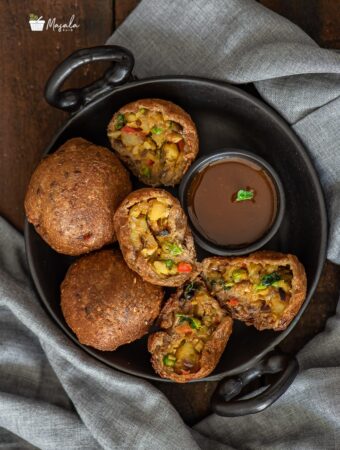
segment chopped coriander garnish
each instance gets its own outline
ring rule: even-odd
[[[170,259],[166,259],[168,260],[165,260],[165,264],[168,269],[172,269],[172,268],[174,265],[174,261]]]
[[[115,125],[115,129],[118,130],[119,130],[124,126],[126,122],[125,117],[123,114],[118,114]]]
[[[280,280],[281,279],[280,275],[276,272],[272,272],[272,273],[264,275],[261,279],[261,284],[266,286],[270,286],[271,285],[275,282]]]
[[[234,283],[232,282],[222,282],[222,284],[223,290],[227,290],[231,289],[234,285]]]
[[[140,172],[142,176],[149,178],[151,177],[151,171],[150,167],[147,167],[143,166],[142,168],[141,166]]]
[[[252,200],[254,197],[254,191],[252,190],[248,190],[240,189],[236,194],[236,196],[235,201],[238,202],[248,200]]]
[[[177,312],[176,317],[180,318],[179,323],[186,321],[189,323],[190,327],[194,329],[198,329],[201,328],[202,324],[200,319],[193,317],[186,316],[185,314],[178,313]]]
[[[247,280],[248,278],[248,274],[247,270],[243,269],[236,269],[238,270],[234,270],[232,274],[232,278],[235,283],[238,283],[244,280]]]
[[[183,250],[181,246],[175,243],[173,243],[169,242],[165,244],[164,249],[165,251],[169,253],[173,256],[178,256],[182,254],[183,252]]]
[[[259,284],[255,285],[256,292],[257,291],[261,291],[267,289],[268,286],[267,286],[260,284]]]
[[[189,299],[192,298],[196,289],[195,283],[193,282],[189,282],[191,283],[187,284],[184,290],[184,297],[185,299]]]
[[[194,317],[192,319],[191,317],[190,324],[191,328],[196,329],[202,328],[201,327],[202,325],[201,320],[198,319]]]
[[[263,290],[272,285],[281,279],[280,275],[276,272],[271,272],[273,273],[267,274],[262,276],[260,284],[256,285],[256,290]]]
[[[158,135],[162,133],[163,131],[163,129],[155,126],[155,128],[154,126],[151,130],[151,132],[154,134]]]
[[[182,322],[187,320],[189,319],[188,316],[187,316],[184,314],[180,313],[176,313],[175,315],[178,319],[179,317],[179,323],[183,323]]]

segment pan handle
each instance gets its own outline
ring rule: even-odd
[[[55,107],[66,111],[75,112],[92,101],[96,97],[112,90],[112,88],[127,81],[131,74],[134,64],[134,57],[130,51],[120,46],[111,46],[107,45],[77,50],[68,57],[54,70],[46,84],[45,89],[45,97],[48,103]],[[61,86],[74,70],[85,64],[96,61],[111,61],[115,63],[104,73],[103,77],[89,85],[79,89],[73,89],[60,91]]]
[[[217,414],[222,416],[233,417],[257,413],[265,409],[277,400],[289,387],[299,372],[299,366],[297,358],[275,352],[266,356],[259,364],[236,377],[228,377],[223,379],[217,387],[213,395],[211,404],[213,411]],[[264,374],[273,374],[282,372],[278,379],[264,391],[253,397],[243,400],[241,399],[231,400],[240,394],[243,388],[253,380],[260,377]]]

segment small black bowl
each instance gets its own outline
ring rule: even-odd
[[[270,164],[260,157],[250,152],[238,149],[220,149],[200,158],[192,164],[188,171],[183,178],[179,187],[179,197],[183,208],[187,214],[193,234],[198,245],[211,253],[221,256],[227,256],[248,254],[257,250],[264,246],[277,232],[281,224],[284,215],[285,205],[285,195],[283,187],[279,177]],[[200,172],[205,168],[213,163],[219,162],[231,158],[245,159],[249,161],[253,162],[262,168],[272,180],[276,191],[278,201],[276,216],[270,228],[261,238],[254,242],[243,246],[231,247],[217,245],[207,239],[199,232],[190,219],[190,215],[188,214],[187,197],[188,190],[196,174]]]

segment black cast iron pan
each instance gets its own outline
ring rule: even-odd
[[[286,196],[286,214],[278,232],[264,248],[296,254],[305,266],[308,283],[308,295],[300,311],[288,328],[284,332],[259,331],[235,320],[233,334],[218,365],[212,374],[203,380],[221,380],[212,402],[213,410],[221,415],[234,416],[258,412],[273,403],[288,387],[298,372],[298,364],[295,358],[280,354],[274,349],[290,332],[299,320],[310,300],[318,282],[325,258],[327,231],[327,223],[324,200],[319,181],[312,164],[300,141],[280,116],[264,103],[243,90],[222,82],[198,78],[173,76],[135,81],[131,75],[134,61],[132,54],[124,48],[113,46],[105,46],[77,51],[59,65],[47,83],[45,95],[48,102],[55,107],[72,112],[71,117],[54,137],[44,154],[53,152],[68,139],[80,136],[99,145],[110,147],[106,134],[106,128],[114,112],[127,103],[140,98],[161,98],[173,101],[189,112],[197,126],[200,140],[200,156],[224,147],[239,148],[256,153],[272,165],[282,180]],[[114,352],[102,352],[80,345],[64,321],[60,307],[59,286],[73,258],[56,253],[40,238],[31,225],[25,222],[25,240],[29,265],[34,282],[44,306],[66,334],[89,354],[115,369],[148,379],[160,380],[151,367],[145,338],[121,347]],[[60,88],[64,80],[79,66],[97,60],[107,60],[115,62],[101,79],[90,86],[80,89],[61,92]],[[265,391],[248,400],[240,399],[241,390],[246,384],[265,373],[279,373],[274,383]],[[209,254],[197,247],[199,259]],[[134,179],[134,188],[141,186]],[[170,191],[178,196],[177,188]]]

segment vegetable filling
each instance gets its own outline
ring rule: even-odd
[[[167,277],[183,273],[189,273],[193,270],[191,263],[187,261],[188,257],[188,252],[183,243],[179,237],[172,219],[171,214],[172,206],[170,200],[163,198],[158,198],[140,202],[129,209],[130,238],[135,251],[142,255],[150,264],[153,270],[160,276]]]
[[[109,137],[119,141],[123,144],[124,149],[120,150],[121,155],[133,160],[134,167],[137,175],[144,179],[147,183],[159,182],[159,178],[166,172],[168,178],[175,175],[178,171],[181,171],[185,163],[184,156],[184,149],[185,143],[183,129],[181,125],[169,119],[161,113],[144,108],[140,108],[137,112],[121,113],[116,116],[114,130],[109,132]]]
[[[289,266],[284,266],[271,264],[249,263],[238,268],[233,265],[209,269],[206,279],[213,295],[215,295],[232,309],[233,315],[255,314],[259,313],[272,315],[275,320],[281,317],[288,305],[292,294],[292,279],[293,275]]]
[[[218,302],[209,295],[205,286],[203,283],[196,281],[186,285],[180,300],[180,307],[177,311],[173,312],[171,329],[167,331],[172,335],[171,343],[162,353],[164,354],[162,362],[169,372],[174,372],[181,375],[199,372],[201,365],[201,359],[202,353],[207,342],[222,320],[225,315]]]

